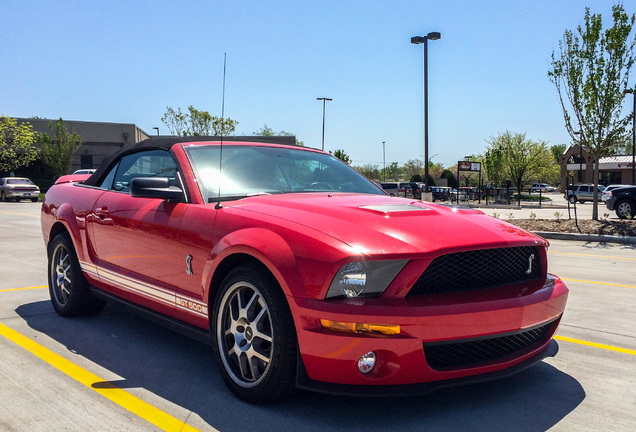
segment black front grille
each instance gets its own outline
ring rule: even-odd
[[[499,335],[492,337],[442,343],[423,344],[426,360],[431,369],[438,370],[448,370],[475,367],[511,358],[525,351],[529,351],[539,346],[546,341],[547,337],[557,322],[553,321],[535,328],[511,334]]]
[[[440,256],[434,259],[410,290],[407,296],[415,296],[468,291],[495,287],[504,285],[530,281],[540,278],[543,274],[539,247],[513,247],[509,248],[485,249],[454,253]]]

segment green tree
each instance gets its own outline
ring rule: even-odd
[[[44,133],[38,135],[37,139],[37,143],[40,148],[43,162],[53,170],[55,177],[59,177],[69,172],[72,164],[73,156],[82,144],[81,136],[74,131],[69,132],[61,117],[57,122],[49,121],[49,128],[52,133],[51,135]]]
[[[507,176],[516,186],[519,197],[521,196],[521,192],[524,184],[541,175],[542,170],[552,162],[552,155],[545,142],[541,141],[534,141],[527,139],[525,134],[507,132],[490,139],[488,151],[495,152],[501,152]]]
[[[616,5],[612,7],[613,26],[603,31],[602,18],[600,14],[590,14],[590,9],[586,8],[584,26],[579,25],[575,31],[566,30],[563,38],[559,43],[559,53],[553,52],[548,77],[556,87],[562,107],[567,131],[575,142],[586,147],[594,162],[594,196],[593,219],[598,221],[598,164],[601,157],[610,154],[617,142],[623,139],[626,127],[631,119],[631,114],[627,115],[622,112],[622,105],[628,83],[630,71],[634,61],[634,48],[636,41],[631,35],[636,16],[625,13],[623,5]]]
[[[386,175],[387,179],[390,179],[394,181],[399,181],[402,173],[402,170],[397,162],[391,162],[388,167],[387,165],[386,172],[387,170]]]
[[[36,136],[31,124],[27,122],[23,123],[18,123],[17,119],[4,116],[0,116],[0,170],[9,171],[11,176],[15,175],[15,169],[25,166],[38,159],[38,150],[35,144]]]
[[[351,162],[351,160],[349,156],[341,149],[338,149],[333,152],[333,154],[334,156],[339,159],[348,164],[352,163]]]
[[[502,149],[498,147],[494,147],[487,150],[483,156],[483,162],[482,169],[484,169],[486,176],[493,186],[497,187],[501,185],[506,175],[505,158]]]
[[[366,164],[362,166],[355,167],[355,169],[368,178],[372,180],[384,180],[383,176],[382,176],[378,165]]]
[[[201,111],[196,109],[190,104],[187,113],[183,113],[179,107],[176,111],[172,108],[168,106],[161,120],[168,128],[173,135],[180,136],[228,136],[234,133],[238,122],[229,118],[221,118],[211,115],[206,111]]]
[[[420,183],[424,180],[422,180],[422,176],[420,174],[416,174],[412,176],[411,177],[409,181],[412,182],[416,182]]]
[[[417,174],[421,175],[424,170],[424,161],[420,159],[410,159],[403,165],[402,169],[405,176],[409,178]]]
[[[296,141],[296,145],[300,146],[304,146],[304,141],[298,140],[294,133],[289,133],[283,130],[277,133],[272,129],[267,126],[265,123],[262,128],[258,130],[253,132],[253,136],[293,136]]]
[[[457,189],[459,187],[459,183],[455,175],[451,170],[447,169],[442,172],[442,173],[440,177],[441,178],[447,179],[447,183],[449,187]]]
[[[553,156],[554,160],[555,163],[560,166],[561,160],[561,159],[567,148],[567,144],[556,144],[558,145],[554,145],[550,146],[550,150]]]

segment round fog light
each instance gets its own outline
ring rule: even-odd
[[[372,351],[365,354],[359,359],[358,364],[358,369],[362,374],[366,374],[372,371],[376,363],[376,353]]]

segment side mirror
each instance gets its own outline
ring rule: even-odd
[[[132,197],[149,198],[156,198],[171,201],[180,201],[184,195],[182,190],[179,187],[171,186],[169,177],[137,177],[132,180],[130,187],[130,193]]]

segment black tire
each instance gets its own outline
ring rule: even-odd
[[[216,359],[222,377],[227,386],[237,397],[251,403],[264,403],[277,401],[291,395],[294,390],[296,374],[297,340],[293,319],[286,298],[277,282],[268,272],[252,266],[245,265],[235,268],[225,278],[216,296],[211,321],[211,330]]]
[[[4,190],[3,192],[2,190],[0,193],[0,201],[2,202],[6,202],[7,200],[5,194]]]
[[[568,199],[571,204],[575,204],[577,200],[575,195],[570,195]]]
[[[31,198],[32,203],[33,202],[37,202],[38,200],[38,198]]]
[[[628,217],[632,217],[636,216],[636,207],[634,203],[626,199],[622,199],[615,204],[615,211],[617,216],[621,219],[627,219]]]
[[[48,249],[48,269],[49,291],[52,304],[56,312],[61,316],[66,317],[96,314],[104,308],[105,303],[95,298],[89,289],[89,285],[81,270],[73,244],[66,233],[59,233],[50,243]]]

